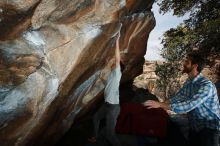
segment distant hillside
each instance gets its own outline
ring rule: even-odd
[[[151,93],[156,95],[156,96],[160,97],[163,95],[157,87],[156,82],[156,81],[158,78],[155,72],[156,64],[155,66],[156,62],[161,65],[163,62],[164,61],[146,61],[143,67],[143,74],[140,75],[136,77],[134,81],[134,85],[140,88],[148,89]],[[202,72],[204,76],[205,76],[209,79],[214,83],[216,83],[219,92],[220,94],[219,76],[218,71],[220,71],[219,66],[220,68],[220,60],[215,60],[213,67],[211,68],[208,67],[204,68]],[[181,83],[182,85],[187,78],[187,75],[185,74],[179,79]]]

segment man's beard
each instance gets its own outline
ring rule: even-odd
[[[187,73],[187,74],[191,72],[193,68],[192,67],[188,68],[187,67],[183,67],[183,71],[181,72],[186,73]]]

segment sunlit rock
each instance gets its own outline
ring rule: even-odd
[[[114,55],[115,43],[118,31],[121,33],[120,41],[121,61],[125,68],[122,78],[122,82],[132,81],[142,71],[149,33],[155,27],[155,20],[152,12],[150,11],[153,1],[137,0],[42,0],[36,1],[32,0],[2,0],[0,3],[0,105],[0,146],[6,146],[17,145],[15,146],[32,145],[41,146],[54,144],[71,126],[76,116],[83,112],[86,113],[103,91],[104,87],[99,77],[101,72],[106,72],[106,78],[110,71],[106,66]]]

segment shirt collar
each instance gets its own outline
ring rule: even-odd
[[[191,80],[189,80],[193,83],[194,83],[199,80],[202,76],[201,72],[200,74],[199,74],[194,78]]]

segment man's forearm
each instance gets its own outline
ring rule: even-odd
[[[169,102],[167,100],[166,102],[162,102],[160,103],[160,107],[164,109],[165,110],[171,110],[171,107]]]
[[[119,42],[119,36],[116,41],[116,47],[115,51],[116,61],[116,65],[120,64],[120,55]]]

